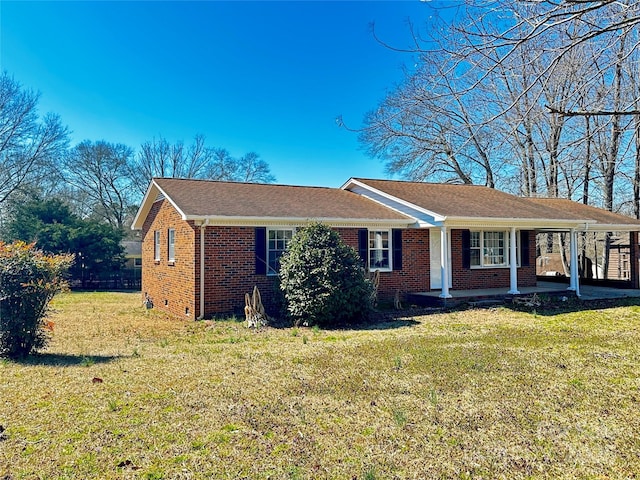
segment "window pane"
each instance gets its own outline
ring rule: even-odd
[[[476,231],[472,231],[470,234],[470,266],[481,266],[481,255],[480,251],[481,249],[480,240],[480,232]]]
[[[168,260],[171,261],[175,260],[175,230],[173,229],[169,229],[168,232]]]
[[[390,268],[390,240],[389,231],[369,231],[369,269],[386,269]]]
[[[273,275],[278,273],[279,269],[279,259],[286,250],[293,235],[293,230],[289,229],[270,229],[268,232],[267,253],[268,269],[268,274]]]
[[[160,261],[160,232],[155,230],[154,235],[154,260]]]
[[[479,248],[480,246],[480,232],[470,232],[470,242],[471,248]]]
[[[371,250],[370,253],[370,262],[369,260],[370,269],[389,268],[389,250]]]
[[[484,265],[501,265],[505,264],[505,243],[504,232],[484,232]]]
[[[480,266],[480,249],[478,248],[472,248],[470,252],[470,265],[475,266]]]

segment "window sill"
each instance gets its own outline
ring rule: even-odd
[[[175,261],[168,261],[167,264],[169,266],[175,266]]]
[[[477,270],[498,269],[509,269],[511,265],[507,264],[505,265],[501,265],[481,266],[471,266],[470,269],[473,270]],[[520,268],[520,265],[518,263],[517,268]]]
[[[376,272],[377,271],[381,273],[391,272],[394,271],[390,268],[369,268],[369,272],[372,273]]]

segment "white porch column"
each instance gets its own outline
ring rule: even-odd
[[[511,227],[510,236],[509,252],[510,266],[510,290],[507,292],[510,294],[519,294],[517,286],[517,259],[516,236],[516,231],[515,227]]]
[[[448,243],[447,230],[445,225],[442,225],[440,229],[441,240],[440,244],[441,250],[440,254],[441,266],[441,273],[442,287],[441,291],[440,298],[452,298],[449,292],[449,276],[448,253]]]
[[[578,264],[577,241],[577,233],[575,229],[570,229],[570,284],[568,290],[574,291],[578,297],[580,296],[578,270],[579,272]]]

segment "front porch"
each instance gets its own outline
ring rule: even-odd
[[[416,292],[408,293],[406,300],[410,304],[435,307],[454,306],[466,303],[489,304],[493,303],[497,304],[502,303],[515,297],[526,297],[536,294],[541,295],[575,297],[575,290],[568,289],[569,283],[548,282],[540,281],[534,286],[526,286],[518,287],[519,293],[514,295],[509,293],[507,288],[491,288],[467,290],[449,290],[450,298],[442,298],[440,290],[425,292]],[[640,289],[625,289],[592,285],[580,285],[580,300],[609,299],[631,297],[640,298]]]

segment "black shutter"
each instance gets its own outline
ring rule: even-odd
[[[466,269],[470,269],[471,254],[471,250],[470,231],[468,230],[462,230],[462,266]]]
[[[368,267],[367,266],[368,258],[368,229],[358,229],[358,252],[363,264],[364,268]]]
[[[392,229],[392,237],[393,259],[393,270],[402,270],[402,229]]]
[[[530,266],[530,258],[529,260],[530,252],[529,231],[521,230],[520,233],[520,254],[521,252],[520,261],[520,265],[524,267],[526,266]]]
[[[255,227],[255,273],[259,275],[265,275],[267,272],[266,249],[266,227]]]

